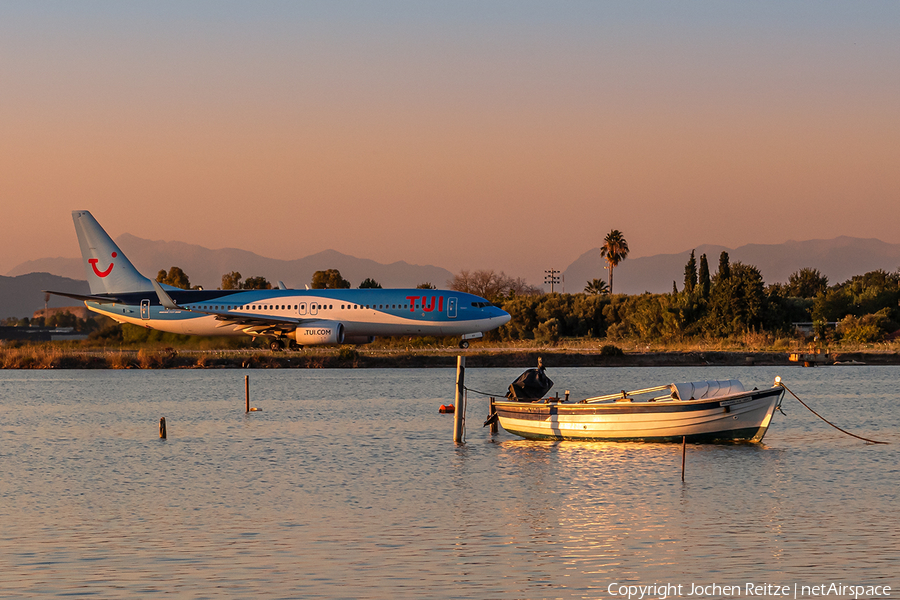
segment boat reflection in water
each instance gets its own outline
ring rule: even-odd
[[[509,401],[494,403],[495,411],[500,425],[510,433],[529,439],[542,440],[571,440],[677,442],[760,442],[768,429],[774,412],[780,405],[784,390],[778,377],[771,388],[746,390],[739,380],[717,380],[669,384],[589,398],[576,402],[569,401],[568,397],[531,398],[527,395],[543,388],[544,394],[552,384],[540,368],[526,372],[510,388]],[[517,388],[519,381],[526,384]]]

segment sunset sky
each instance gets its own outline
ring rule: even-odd
[[[735,246],[850,235],[900,244],[900,2],[522,2],[328,2],[5,2],[0,5],[0,275],[27,259],[79,255],[70,210],[89,209],[114,237],[126,232],[148,239],[177,240],[213,248],[236,247],[288,260],[329,249],[386,263],[400,260],[457,270],[492,268],[539,283],[543,269],[564,268],[615,228],[623,231],[634,257],[684,251],[702,244]]]

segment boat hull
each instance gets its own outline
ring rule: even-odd
[[[766,390],[757,390],[708,399],[684,401],[646,402],[622,402],[587,404],[574,404],[545,401],[531,403],[515,402],[496,402],[495,406],[500,425],[508,432],[528,439],[551,440],[680,442],[684,438],[690,442],[714,443],[719,442],[761,442],[783,395],[783,387],[777,386]]]

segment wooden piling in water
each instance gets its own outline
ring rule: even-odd
[[[499,424],[497,419],[490,423],[490,433],[493,435],[499,433]],[[493,415],[496,411],[495,406],[495,399],[491,396],[489,403],[489,417]]]
[[[685,479],[685,469],[686,447],[686,436],[683,436],[682,449],[682,466],[681,479],[683,483]]]
[[[455,443],[462,443],[464,439],[466,403],[464,389],[465,357],[460,355],[457,362],[455,401],[454,426],[454,432],[453,437]]]
[[[250,404],[249,381],[249,375],[245,375],[245,413],[250,413]]]
[[[161,417],[159,424],[159,433],[160,439],[167,439],[166,421],[165,417]]]

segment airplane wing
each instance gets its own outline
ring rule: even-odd
[[[89,301],[104,304],[111,304],[122,303],[121,299],[115,297],[107,296],[83,295],[65,292],[60,292],[45,290],[41,290],[45,293],[66,297],[82,301]]]
[[[248,333],[254,332],[259,333],[269,330],[292,330],[304,321],[303,319],[270,315],[263,315],[252,313],[228,311],[223,311],[185,307],[177,304],[161,286],[158,282],[151,280],[161,304],[168,309],[215,316],[221,323],[216,327],[234,326],[243,330]]]

